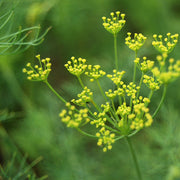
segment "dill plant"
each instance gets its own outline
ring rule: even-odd
[[[125,24],[126,22],[125,15],[118,11],[110,13],[111,18],[102,17],[103,21],[103,25],[106,30],[111,33],[114,39],[114,50],[115,70],[112,66],[112,73],[107,75],[100,65],[94,65],[88,64],[86,59],[80,57],[78,58],[72,57],[65,65],[66,69],[73,75],[76,76],[83,90],[78,94],[76,99],[72,99],[69,103],[59,94],[55,90],[48,82],[48,76],[51,70],[50,58],[41,59],[39,54],[35,57],[39,60],[39,65],[32,65],[29,62],[23,70],[23,72],[27,74],[27,79],[33,81],[42,81],[49,87],[66,106],[59,114],[59,116],[64,123],[69,127],[74,128],[83,134],[97,139],[97,145],[105,152],[112,149],[112,145],[117,141],[123,138],[127,140],[134,162],[138,177],[141,180],[142,178],[136,155],[130,138],[143,128],[151,126],[154,118],[158,112],[164,100],[168,84],[177,79],[180,75],[180,60],[176,61],[172,58],[168,58],[169,53],[171,53],[178,41],[178,34],[172,35],[169,33],[164,37],[161,35],[153,35],[154,40],[153,40],[152,44],[159,53],[156,58],[158,63],[145,57],[139,58],[138,53],[139,49],[143,46],[147,38],[141,33],[132,35],[129,31],[125,39],[125,43],[134,53],[134,72],[132,76],[132,81],[128,83],[123,82],[123,78],[126,72],[118,67],[117,42],[117,36]],[[87,87],[82,80],[82,76],[86,76],[92,82],[96,84],[104,100],[103,104],[96,103],[93,92],[90,87]],[[154,93],[162,87],[163,91],[161,99],[154,113],[150,113],[149,106]],[[102,89],[99,79],[108,77],[115,88],[106,91]],[[84,131],[83,127],[89,125],[94,126],[94,134]],[[141,94],[143,84],[149,89],[149,93],[144,98]],[[141,74],[141,78],[137,80],[137,70],[139,70]],[[118,106],[114,103],[118,101]]]

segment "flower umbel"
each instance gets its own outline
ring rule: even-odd
[[[114,133],[110,133],[110,131],[105,129],[105,127],[102,127],[96,135],[98,138],[98,140],[97,145],[100,146],[105,145],[105,147],[103,149],[104,152],[108,151],[106,150],[110,150],[112,149],[112,145],[111,144],[115,142],[115,135]]]
[[[112,12],[110,13],[111,17],[111,20],[110,18],[102,17],[103,21],[104,21],[103,25],[106,30],[112,34],[115,35],[120,31],[125,24],[126,21],[124,20],[125,14],[121,14],[120,11],[115,12],[117,13]],[[121,20],[120,18],[121,16]]]
[[[167,33],[167,35],[163,40],[163,36],[161,35],[154,34],[153,36],[154,40],[152,43],[152,44],[159,52],[163,54],[164,53],[165,53],[169,54],[174,48],[178,41],[178,39],[179,35],[177,34],[171,35],[171,33]]]
[[[86,74],[89,78],[90,76],[90,81],[93,82],[95,80],[99,79],[99,78],[104,76],[106,74],[103,70],[99,69],[102,67],[100,65],[96,65],[92,66],[93,65],[88,65],[87,70],[85,73],[85,76]]]
[[[72,99],[71,102],[73,102],[73,103],[78,105],[81,106],[86,106],[86,103],[90,102],[92,99],[93,93],[90,91],[91,90],[86,87],[84,87],[84,89],[81,93],[77,95],[79,99],[78,100]]]
[[[83,72],[84,73],[85,70],[87,66],[85,63],[86,63],[86,59],[80,58],[76,59],[75,57],[71,57],[71,61],[68,61],[65,65],[65,66],[70,73],[76,76],[80,76]]]
[[[33,81],[43,81],[47,80],[49,74],[51,70],[51,67],[50,58],[40,59],[40,55],[37,55],[36,58],[38,59],[39,63],[39,65],[32,66],[31,63],[27,63],[26,68],[23,68],[23,72],[27,74],[27,79]]]
[[[89,122],[91,120],[88,117],[88,110],[87,108],[81,109],[77,111],[75,107],[76,106],[71,105],[70,103],[66,103],[66,108],[67,106],[68,110],[63,109],[59,115],[61,117],[62,123],[63,121],[66,125],[67,123],[67,127],[71,127],[76,128],[83,124],[85,124]]]
[[[134,35],[134,39],[131,38],[131,34],[129,31],[127,34],[128,36],[125,40],[125,44],[131,49],[136,52],[142,47],[145,42],[145,41],[147,38],[140,33],[139,34],[135,33]]]

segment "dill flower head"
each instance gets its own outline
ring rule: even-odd
[[[103,150],[103,152],[107,152],[105,151],[110,150],[112,149],[112,143],[116,142],[115,141],[115,134],[110,132],[110,131],[105,129],[105,127],[102,127],[96,135],[98,138],[97,146],[98,144],[98,146],[102,146],[102,144],[104,145]]]
[[[143,45],[145,42],[145,41],[147,38],[140,33],[139,34],[135,33],[134,35],[134,39],[131,38],[131,33],[129,32],[127,33],[128,37],[126,37],[125,42],[125,43],[128,47],[134,51],[138,51]]]
[[[154,65],[154,61],[149,60],[148,61],[146,57],[143,57],[143,61],[144,62],[140,63],[140,70],[144,73],[145,73],[149,71],[152,69]]]
[[[166,85],[175,80],[180,76],[180,60],[178,60],[175,62],[173,58],[170,58],[169,61],[169,67],[168,65],[166,69],[165,63],[162,56],[157,56],[157,59],[159,63],[160,67],[159,69],[159,67],[155,67],[151,70],[154,76],[157,80],[158,81],[162,84],[166,84]]]
[[[86,63],[86,59],[81,58],[81,57],[77,59],[75,57],[71,57],[71,61],[68,61],[65,65],[66,69],[72,74],[76,76],[80,76],[83,72],[84,73],[85,70],[87,66],[85,63]]]
[[[153,34],[155,35],[153,35],[154,41],[153,40],[152,44],[155,48],[158,51],[163,54],[164,53],[165,53],[169,54],[174,48],[178,41],[178,39],[179,35],[177,34],[171,35],[171,33],[167,33],[167,35],[164,39],[162,35]]]
[[[108,73],[107,77],[112,80],[114,84],[118,85],[122,85],[123,83],[123,81],[121,80],[123,76],[125,73],[125,71],[122,71],[120,72],[115,69],[113,71],[113,75],[109,74]]]
[[[90,76],[90,81],[93,82],[93,81],[98,79],[102,77],[106,74],[103,70],[99,69],[102,67],[100,65],[96,65],[92,66],[93,65],[88,65],[87,70],[85,73],[85,76],[86,74],[89,78]]]
[[[103,25],[106,30],[112,34],[115,35],[120,31],[125,24],[126,21],[124,20],[125,14],[121,14],[120,11],[116,11],[115,13],[113,12],[110,13],[111,17],[111,18],[102,17],[103,21],[104,21]]]
[[[69,103],[66,103],[67,110],[65,109],[63,109],[59,115],[60,118],[61,116],[62,123],[63,121],[66,125],[67,123],[67,127],[77,128],[78,127],[82,124],[85,124],[89,122],[91,120],[88,117],[88,109],[86,108],[78,110],[72,105],[68,102]]]
[[[149,89],[153,90],[153,91],[161,89],[160,88],[160,82],[151,76],[145,75],[143,77],[143,82]]]
[[[40,55],[37,55],[36,58],[38,59],[39,63],[39,65],[36,65],[32,66],[31,63],[27,63],[26,68],[23,68],[22,72],[27,74],[27,79],[33,81],[43,81],[47,80],[49,74],[51,70],[51,67],[50,58],[40,59]]]
[[[75,100],[76,99],[72,99],[71,102],[78,105],[79,106],[86,106],[86,103],[90,102],[92,98],[93,94],[94,93],[89,90],[91,89],[89,89],[85,86],[83,90],[80,94],[77,95],[79,99]]]

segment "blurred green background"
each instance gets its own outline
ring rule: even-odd
[[[52,28],[45,37],[43,43],[35,47],[31,47],[22,53],[0,56],[0,163],[5,169],[7,163],[16,151],[17,163],[22,161],[24,154],[29,154],[25,162],[28,164],[41,155],[44,159],[31,169],[37,178],[47,174],[49,180],[120,180],[137,180],[131,157],[129,153],[127,144],[122,140],[115,143],[112,150],[104,154],[101,148],[97,147],[96,140],[84,136],[72,129],[67,128],[59,119],[58,114],[64,106],[46,86],[42,83],[34,83],[26,80],[26,76],[22,74],[22,69],[29,61],[34,62],[36,54],[41,54],[42,57],[50,57],[52,60],[52,71],[49,77],[49,81],[58,92],[59,92],[68,100],[72,99],[79,92],[80,88],[75,78],[68,73],[64,67],[64,65],[71,56],[86,58],[89,63],[102,65],[105,70],[111,72],[113,60],[113,39],[112,35],[105,31],[102,25],[102,16],[109,16],[110,12],[119,10],[126,15],[126,25],[118,36],[118,53],[121,67],[127,72],[127,80],[132,76],[133,60],[133,53],[124,44],[124,40],[127,32],[132,32],[143,33],[148,39],[139,54],[155,60],[157,53],[151,45],[152,37],[153,33],[165,35],[167,32],[176,33],[180,33],[180,1],[174,0],[128,0],[50,0],[29,0],[24,1],[19,1],[14,10],[12,20],[8,25],[14,32],[21,25],[23,28],[41,24],[41,34],[51,25]],[[165,102],[154,122],[153,126],[143,130],[133,137],[132,140],[136,150],[142,172],[145,180],[176,180],[180,179],[180,96],[180,79],[169,86]],[[180,45],[178,43],[174,51],[169,55],[176,59],[180,59]],[[161,91],[154,96],[152,110],[159,102]],[[108,89],[111,85],[107,82],[101,82],[105,89]],[[1,5],[1,15],[6,12],[7,6]],[[15,166],[13,171],[18,173],[19,169]],[[97,100],[101,100],[100,96]]]

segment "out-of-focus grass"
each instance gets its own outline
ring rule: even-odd
[[[39,175],[48,174],[50,179],[57,180],[71,180],[81,179],[90,180],[94,179],[98,180],[119,179],[136,179],[132,161],[126,143],[122,140],[113,145],[113,150],[104,154],[101,149],[96,146],[96,140],[85,137],[72,129],[67,129],[58,117],[58,113],[64,107],[62,103],[58,102],[56,98],[43,84],[28,82],[21,72],[22,68],[29,59],[34,59],[34,55],[39,53],[44,57],[52,57],[53,70],[50,76],[50,81],[58,91],[64,94],[67,99],[69,99],[79,92],[79,87],[73,77],[67,73],[64,67],[64,63],[72,56],[87,58],[90,63],[102,65],[106,70],[110,72],[112,68],[113,56],[113,40],[110,34],[103,30],[101,16],[108,16],[111,11],[119,10],[126,14],[127,22],[118,38],[119,45],[118,52],[122,67],[127,71],[127,74],[132,72],[133,53],[124,45],[124,39],[127,31],[136,32],[141,32],[149,38],[144,47],[140,52],[140,56],[147,56],[155,59],[156,52],[151,46],[150,41],[154,33],[166,34],[167,32],[178,33],[180,28],[179,15],[180,3],[175,0],[157,0],[147,1],[143,0],[131,1],[123,0],[119,1],[113,0],[101,1],[89,0],[85,1],[79,0],[75,1],[68,0],[40,1],[32,1],[20,2],[20,6],[17,6],[18,10],[18,15],[15,24],[32,25],[41,24],[42,28],[52,26],[52,30],[48,34],[45,39],[44,43],[35,49],[31,48],[23,54],[5,57],[0,57],[0,61],[4,62],[0,70],[0,95],[1,99],[0,104],[1,109],[9,109],[10,112],[21,112],[23,116],[1,123],[10,136],[5,138],[0,132],[0,151],[2,162],[6,162],[7,160],[16,149],[10,147],[11,142],[5,140],[9,137],[22,153],[28,153],[31,160],[43,155],[43,161],[36,167]],[[154,122],[153,126],[141,132],[133,137],[133,141],[145,179],[162,180],[160,179],[175,180],[175,170],[179,170],[179,152],[180,148],[179,141],[179,105],[180,97],[179,90],[180,84],[178,80],[169,87],[166,103],[162,108]],[[173,57],[180,58],[179,43],[172,54]],[[103,81],[102,86],[110,85],[107,81]],[[96,93],[99,102],[102,98]],[[157,99],[161,98],[156,94]],[[154,98],[153,100],[155,104],[157,103]]]

